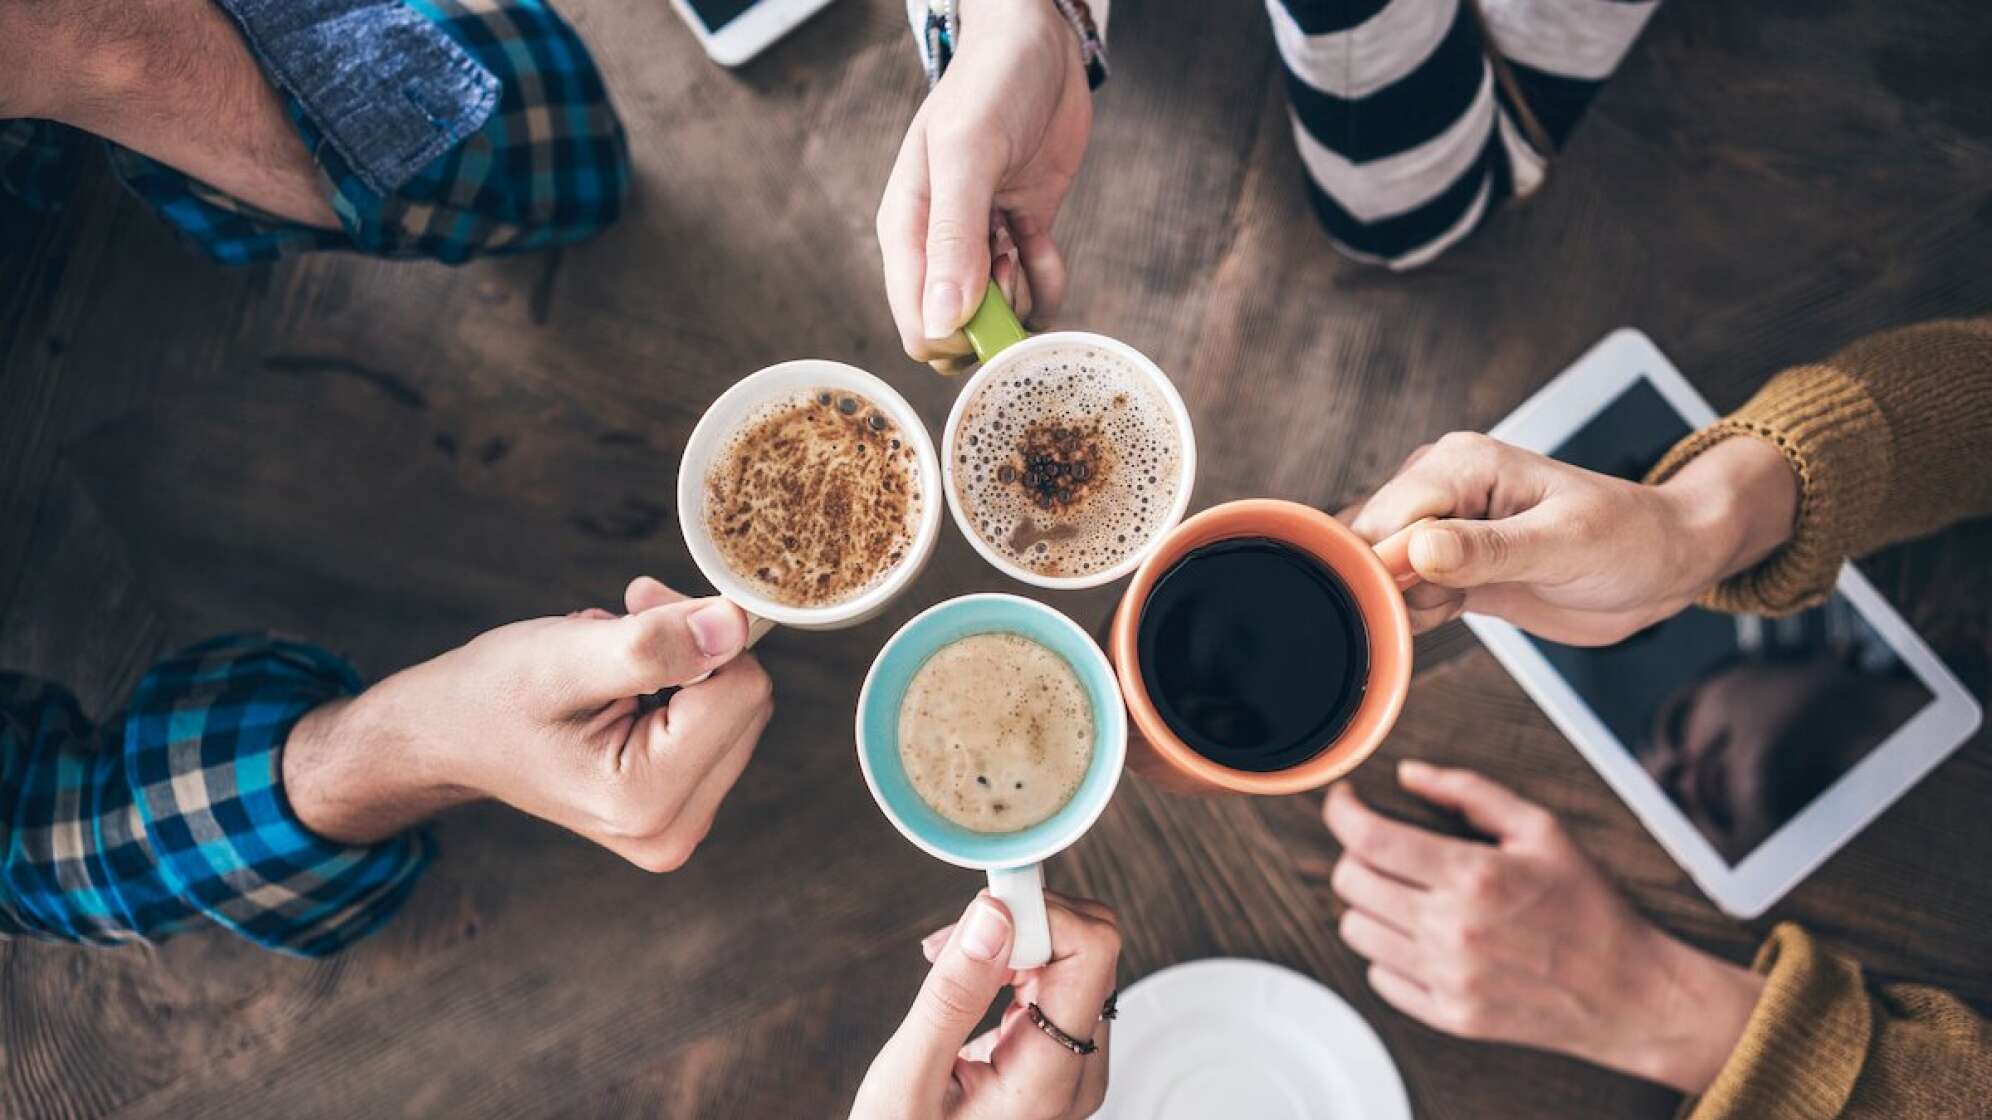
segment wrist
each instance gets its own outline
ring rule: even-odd
[[[1632,986],[1633,998],[1625,1016],[1636,1025],[1638,1033],[1621,1041],[1602,1063],[1626,1073],[1669,1086],[1691,1096],[1699,1096],[1712,1085],[1741,1040],[1764,987],[1764,979],[1752,971],[1707,954],[1653,928],[1654,952],[1643,955],[1647,963]]]
[[[1657,488],[1672,510],[1680,552],[1674,569],[1682,573],[1684,593],[1691,596],[1764,560],[1790,539],[1795,526],[1799,495],[1798,476],[1777,446],[1753,436],[1739,434],[1708,447]]]
[[[286,739],[279,764],[286,797],[299,820],[316,835],[337,843],[368,844],[380,842],[451,806],[474,799],[474,792],[451,780],[416,732],[419,724],[407,718],[395,698],[392,678],[358,696],[326,702],[302,716]]]

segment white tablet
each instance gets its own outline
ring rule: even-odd
[[[1469,614],[1467,623],[1679,863],[1724,911],[1741,919],[1758,916],[1938,764],[1980,726],[1981,707],[1926,644],[1850,563],[1827,603],[1786,619],[1725,615],[1693,608],[1610,647],[1577,648],[1535,638],[1500,620]],[[1601,341],[1490,432],[1498,439],[1603,473],[1638,480],[1676,441],[1718,417],[1644,334],[1623,328]]]
[[[726,67],[738,66],[749,60],[830,2],[826,0],[672,0],[673,5],[712,59]]]

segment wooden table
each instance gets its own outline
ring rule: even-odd
[[[898,0],[846,0],[737,75],[710,66],[663,3],[565,2],[596,48],[633,139],[641,195],[621,228],[583,247],[457,269],[322,256],[234,272],[198,263],[99,175],[56,221],[7,212],[0,281],[0,662],[70,681],[93,711],[109,711],[154,655],[217,629],[264,625],[314,637],[378,674],[445,649],[493,623],[613,600],[634,572],[696,584],[668,505],[677,449],[706,402],[744,372],[799,354],[847,360],[887,375],[937,425],[954,389],[897,354],[870,230],[878,192],[922,86]],[[1196,505],[1260,494],[1332,505],[1376,482],[1418,441],[1493,422],[1612,327],[1643,326],[1720,408],[1734,406],[1776,369],[1890,323],[1992,309],[1992,80],[1982,15],[1971,3],[1670,4],[1555,167],[1546,190],[1425,270],[1401,277],[1339,261],[1308,217],[1271,41],[1257,4],[1123,0],[1087,168],[1059,226],[1077,281],[1065,321],[1133,341],[1177,378],[1205,450]],[[957,914],[977,880],[918,854],[874,811],[853,761],[848,718],[870,654],[910,614],[948,595],[1005,586],[951,529],[924,579],[881,620],[837,635],[779,634],[764,646],[780,709],[753,765],[688,869],[654,878],[557,829],[488,805],[437,822],[443,854],[406,913],[372,941],[323,964],[276,958],[217,933],[113,952],[17,942],[0,946],[0,1116],[21,1117],[508,1115],[766,1117],[837,1114],[921,978],[916,938]],[[1986,1005],[1992,904],[1992,754],[1978,737],[1758,924],[1723,920],[1469,634],[1456,626],[1423,639],[1409,708],[1384,755],[1474,764],[1550,805],[1647,913],[1690,940],[1743,960],[1773,919],[1804,921],[1885,975],[1945,984]],[[1318,798],[1180,800],[1130,780],[1094,833],[1050,870],[1057,886],[1111,901],[1128,931],[1121,980],[1212,954],[1266,958],[1323,978],[1375,1024],[1401,1066],[1421,1117],[1667,1116],[1673,1095],[1568,1060],[1442,1038],[1386,1009],[1335,937]],[[1992,620],[1992,527],[1980,524],[1883,557],[1868,570],[1984,696]],[[1088,625],[1108,611],[1110,590],[1051,599]],[[1356,776],[1364,792],[1401,809],[1379,765]]]

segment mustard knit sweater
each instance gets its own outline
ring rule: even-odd
[[[1663,480],[1710,446],[1740,434],[1764,439],[1781,448],[1800,480],[1799,512],[1790,542],[1756,567],[1728,579],[1703,596],[1703,606],[1730,611],[1783,614],[1821,601],[1831,589],[1842,561],[1992,510],[1992,318],[1923,324],[1864,338],[1823,363],[1784,371],[1734,414],[1681,442],[1648,479]],[[1913,985],[1870,986],[1857,963],[1827,952],[1799,927],[1785,923],[1764,944],[1753,967],[1768,978],[1765,990],[1735,1051],[1708,1091],[1681,1111],[1693,1120],[1821,1120],[1840,1118],[1992,1118],[1992,1025],[1947,993]]]

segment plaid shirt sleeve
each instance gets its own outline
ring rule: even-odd
[[[15,934],[104,945],[159,938],[196,925],[213,922],[268,948],[308,957],[328,955],[377,928],[403,904],[431,853],[428,837],[417,831],[369,848],[335,844],[315,836],[297,819],[283,790],[279,760],[289,729],[312,706],[357,691],[361,682],[346,663],[314,647],[253,636],[231,636],[202,643],[159,664],[139,683],[126,712],[94,729],[65,690],[27,677],[0,673],[0,937]]]
[[[113,171],[189,245],[222,264],[246,264],[315,249],[348,249],[379,256],[428,258],[455,264],[483,255],[537,249],[589,237],[618,218],[631,180],[626,139],[595,64],[577,33],[543,0],[401,0],[401,7],[427,22],[497,83],[497,100],[477,129],[388,190],[348,159],[303,101],[286,88],[283,96],[292,123],[325,176],[324,190],[341,228],[332,231],[300,225],[269,214],[135,151],[107,144]],[[0,122],[0,184],[46,206],[57,167],[54,128],[30,130],[21,122]],[[350,67],[368,75],[368,61],[340,58],[334,50],[303,56],[286,53],[289,66]],[[375,74],[384,97],[396,84]],[[256,43],[266,57],[280,45]]]

